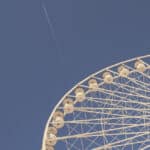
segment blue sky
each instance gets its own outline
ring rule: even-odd
[[[150,1],[146,0],[128,0],[124,1],[116,0],[113,1],[109,0],[43,0],[17,0],[9,1],[5,0],[0,2],[0,51],[0,108],[0,141],[1,149],[8,150],[36,150],[40,149],[44,128],[46,122],[50,113],[61,97],[74,85],[79,81],[94,72],[105,67],[123,60],[142,55],[150,54]],[[45,8],[50,20],[46,17],[43,7]]]

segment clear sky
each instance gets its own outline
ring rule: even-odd
[[[146,0],[63,0],[5,0],[0,2],[0,120],[0,150],[40,150],[42,138],[45,125],[50,113],[61,97],[74,85],[79,81],[94,72],[105,67],[123,60],[142,55],[150,54],[150,1]]]

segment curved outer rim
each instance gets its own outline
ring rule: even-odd
[[[150,57],[150,55],[143,55],[145,56],[135,57],[134,58],[123,61],[120,62],[112,65],[108,67],[106,67],[90,75],[76,84],[77,85],[73,86],[74,87],[70,89],[60,100],[54,108],[50,115],[50,117],[49,117],[45,127],[43,138],[42,143],[42,149],[40,150],[46,150],[45,145],[46,136],[46,132],[48,128],[50,120],[51,120],[54,113],[57,109],[60,104],[62,103],[66,96],[74,90],[80,85],[87,80],[96,75],[106,70],[117,66],[123,64],[134,61],[137,59],[142,59]]]

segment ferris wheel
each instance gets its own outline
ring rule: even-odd
[[[77,84],[63,96],[52,112],[47,122],[44,133],[42,145],[42,150],[150,150],[150,64],[150,55],[142,56],[141,57],[135,58],[122,62],[116,64],[105,68],[89,76]]]

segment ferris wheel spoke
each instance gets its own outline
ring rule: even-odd
[[[134,84],[137,86],[133,86],[132,84],[132,87],[129,83],[128,85],[127,82],[123,84],[118,82],[117,83],[117,84],[126,86],[133,89],[134,88],[137,92],[139,90],[144,92],[144,91],[148,92],[147,91],[149,92],[150,91],[150,87],[144,86],[143,85],[143,84],[136,82],[135,78],[127,77],[123,77],[127,79],[128,79],[128,84],[129,82]],[[114,77],[114,81],[115,81],[119,78],[120,78],[119,74],[118,73],[111,70],[108,70],[111,72],[117,75],[117,76]],[[101,81],[102,82],[98,85],[100,86],[104,85],[103,79],[102,79],[98,77],[92,77],[94,78]],[[82,86],[87,88],[87,86],[81,85]]]
[[[135,136],[125,139],[117,141],[118,142],[110,143],[109,144],[96,148],[92,149],[95,150],[102,150],[106,148],[115,147],[117,147],[116,143],[117,144],[118,144],[122,142],[124,142],[135,139],[135,138],[146,135],[147,134],[149,134],[149,132],[145,132],[144,134],[135,135]]]
[[[127,89],[126,84],[124,85],[122,85],[118,83],[113,82],[112,84],[116,85],[117,87],[121,89],[126,91],[126,93],[131,93],[131,96],[133,93],[133,96],[145,97],[148,98],[145,96],[146,94],[145,93],[149,93],[150,93],[150,89],[149,91],[145,90],[142,91],[143,93],[144,91],[144,96],[143,94],[142,94],[137,91],[137,89],[131,88],[128,87]],[[141,91],[140,91],[140,92],[141,92]]]
[[[113,83],[118,85],[119,88],[120,86],[123,87],[128,91],[130,91],[131,88],[133,92],[137,92],[138,94],[138,91],[147,93],[150,92],[150,88],[149,90],[139,88],[134,86],[128,85],[128,84],[130,81],[126,82],[125,84],[117,82],[113,82]]]
[[[116,97],[122,98],[126,96],[139,97],[139,98],[143,98],[147,100],[149,100],[149,97],[146,96],[143,96],[143,95],[135,95],[131,93],[123,93],[123,92],[117,92],[117,91],[114,91],[112,90],[112,91],[106,89],[100,89],[100,92],[105,93],[105,94],[108,94],[112,96],[116,96]],[[125,96],[123,96],[124,94]],[[120,95],[120,94],[122,94]],[[121,96],[122,95],[122,96]]]
[[[112,85],[113,85],[117,86],[119,89],[123,89],[127,92],[120,92],[116,90],[115,89],[114,92],[115,91],[120,94],[126,94],[142,97],[146,97],[146,96],[141,94],[137,92],[139,90],[143,92],[150,92],[150,89],[145,90],[147,89],[140,89],[136,87],[133,87],[126,84],[128,83],[122,84],[118,82],[114,82],[113,80]],[[105,83],[100,83],[102,84],[99,84],[99,88],[97,88],[97,92],[99,90],[100,91],[113,92],[113,91],[112,89],[112,91],[108,90],[109,89],[100,88],[100,86],[101,86]],[[85,85],[84,86],[83,84],[79,86],[89,89],[89,87]],[[132,91],[128,89],[129,88],[133,90]],[[127,86],[128,88],[125,87]]]
[[[114,117],[107,118],[109,117],[105,118],[101,118],[91,119],[77,120],[71,121],[73,120],[67,121],[65,121],[65,124],[94,124],[94,123],[98,124],[102,124],[103,123],[99,122],[101,119],[102,122],[114,120],[115,122],[115,120],[130,119],[134,118],[135,120],[135,118],[140,120],[141,118],[143,120],[144,119],[148,121],[150,120],[150,118],[146,118],[145,116],[139,117],[141,116],[133,116],[135,117],[131,116],[126,116],[122,117],[119,117],[115,118],[117,117],[112,118]],[[108,126],[109,124],[113,125],[117,125],[120,126],[121,124],[116,123],[118,122],[111,123],[113,122],[107,122]],[[131,125],[134,123],[125,123],[122,125]]]
[[[127,76],[128,77],[124,77],[135,84],[137,85],[135,86],[138,86],[142,88],[142,89],[146,89],[149,90],[150,88],[149,89],[149,84],[146,83],[138,80],[134,77],[135,78],[131,77]],[[117,75],[117,79],[119,76],[119,74],[118,73],[113,71],[114,70],[108,70],[111,72]],[[137,72],[136,70],[132,71],[131,71],[130,75],[132,73],[133,74]]]
[[[139,71],[138,71],[133,68],[129,66],[125,66],[130,69],[131,69],[140,74],[144,77],[149,79],[150,80],[149,74],[148,76],[146,73]],[[147,83],[146,85],[148,85]],[[148,66],[147,67],[148,69]]]
[[[86,133],[76,134],[68,136],[58,137],[57,136],[57,140],[62,140],[78,138],[85,138],[93,136],[101,136],[104,134],[102,133],[108,134],[108,132],[117,131],[119,130],[120,131],[123,129],[128,129],[128,130],[132,128],[143,126],[150,126],[150,123],[145,123],[147,124],[134,124],[124,127],[125,126],[121,127],[110,129],[103,131],[99,131]],[[122,134],[122,133],[112,133],[109,135],[113,135]],[[141,133],[148,134],[150,133],[150,131],[146,131],[148,132],[143,132]],[[134,132],[130,133],[128,134],[133,134]],[[138,134],[139,132],[137,131],[136,133]],[[125,134],[126,134],[128,133],[123,133]]]
[[[101,103],[103,102],[101,101],[105,101],[104,103],[106,103],[106,101],[107,101],[112,102],[116,102],[114,103],[118,102],[119,103],[120,102],[125,103],[126,102],[134,104],[139,104],[145,106],[147,106],[147,108],[150,104],[147,99],[147,102],[143,102],[137,101],[134,100],[129,98],[127,100],[127,96],[125,97],[116,96],[118,99],[119,97],[119,100],[113,99],[109,99],[105,98],[107,99],[103,98],[104,99],[98,98],[86,97],[87,100],[90,100],[94,102]],[[113,104],[108,104],[111,105],[115,105]]]
[[[136,111],[139,112],[137,111],[144,113],[142,112],[147,112],[149,115],[150,111],[150,108],[145,109],[147,108],[140,108],[142,109],[138,108],[124,107],[120,107],[116,108],[118,107],[114,108],[110,107],[105,108],[93,107],[94,108],[90,107],[75,107],[74,110],[77,111],[81,111],[79,110],[83,111],[81,110],[85,111],[83,110],[87,111],[85,110],[89,111],[88,110],[96,111],[101,110],[102,111],[103,110],[107,110],[107,111],[112,110],[110,111],[117,110],[121,110],[122,108],[123,111],[132,110]],[[102,112],[98,112],[100,113]],[[108,112],[104,112],[106,113]]]
[[[101,92],[99,93],[104,93],[104,94],[112,96],[116,96],[118,98],[123,98],[127,96],[138,97],[139,98],[143,98],[147,100],[148,101],[149,101],[149,97],[142,95],[138,95],[140,94],[136,95],[135,95],[131,93],[127,93],[126,91],[126,93],[115,91],[111,90],[113,91],[106,89],[98,88],[97,91]],[[124,96],[122,96],[118,94],[126,95]],[[69,95],[71,96],[69,97],[75,97],[73,96]],[[129,100],[131,99],[129,98],[128,98]]]
[[[124,107],[125,106],[122,106],[125,102],[126,104],[128,102],[130,104],[139,104],[141,106],[149,107],[150,105],[150,103],[148,102],[143,102],[130,100],[130,101],[120,99],[116,100],[118,99],[107,99],[95,98],[87,97],[85,98],[89,101],[91,101],[95,103],[102,104],[106,104],[110,106],[115,107],[119,105],[119,107],[121,103],[122,104],[121,106]]]
[[[132,145],[137,144],[142,144],[143,143],[142,139],[141,141],[138,141],[132,142],[133,139],[129,140],[128,142],[120,144],[114,145],[109,145],[109,143],[106,147],[108,146],[109,149],[109,147],[114,148],[118,148],[119,147]],[[146,140],[143,141],[145,142],[150,142],[150,139]]]

